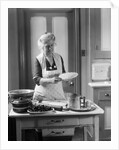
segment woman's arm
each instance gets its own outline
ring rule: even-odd
[[[41,78],[40,80],[40,84],[44,86],[46,86],[48,84],[54,84],[62,80],[61,78],[57,77],[53,77],[51,78]]]
[[[42,75],[42,69],[40,64],[38,60],[36,58],[35,63],[35,65],[33,74],[33,78],[34,82],[38,85],[41,85],[46,86],[48,84],[52,84],[50,83],[54,84],[62,80],[60,79],[62,78],[57,77],[47,78],[43,78]]]
[[[61,57],[62,67],[62,73],[63,73],[67,72],[65,71],[64,62],[62,56],[59,57]]]
[[[40,80],[42,77],[42,69],[40,64],[37,59],[36,57],[34,68],[33,71],[33,78],[34,82],[38,85],[40,85]]]

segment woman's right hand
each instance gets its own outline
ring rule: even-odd
[[[48,78],[42,78],[40,79],[40,83],[42,86],[46,86],[48,84],[55,84],[61,81],[62,81],[62,79],[58,77],[54,76],[56,77]]]
[[[58,83],[60,81],[62,81],[62,79],[58,77],[55,77],[51,78],[53,84]]]

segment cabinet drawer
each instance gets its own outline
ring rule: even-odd
[[[109,90],[99,90],[98,95],[98,100],[111,100],[111,91]]]
[[[78,125],[79,123],[79,122],[78,118],[65,118],[61,117],[57,118],[59,117],[55,118],[56,117],[48,119],[42,120],[42,122],[44,127],[52,127],[56,126],[54,127],[59,126],[67,126]]]
[[[74,128],[56,128],[52,129],[43,129],[42,132],[42,136],[46,136],[44,137],[48,136],[46,137],[51,136],[70,136],[74,135]]]
[[[79,120],[78,118],[68,117],[70,118],[60,117],[52,117],[44,118],[40,118],[36,117],[38,118],[33,119],[35,118],[26,118],[22,119],[23,121],[21,123],[21,127],[26,128],[26,127],[31,128],[40,128],[53,127],[66,126],[70,126],[70,127],[74,125],[78,125],[79,124]]]

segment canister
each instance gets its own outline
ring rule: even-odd
[[[69,98],[69,108],[80,109],[80,96],[74,93],[70,95]]]

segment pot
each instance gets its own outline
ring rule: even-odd
[[[32,104],[31,99],[27,98],[24,98],[20,97],[20,98],[12,100],[11,103],[13,107],[13,110],[18,113],[23,113],[27,111],[27,109],[29,109],[31,105]]]
[[[18,113],[26,113],[29,108],[30,107],[22,107],[24,108],[20,107],[22,108],[13,107],[13,110]]]
[[[31,105],[31,99],[26,98],[26,99],[21,97],[17,99],[15,99],[12,101],[11,102],[12,106],[15,107],[19,108],[20,107],[27,107]]]
[[[31,101],[33,97],[34,90],[26,89],[20,89],[16,90],[13,90],[8,92],[9,98],[11,103],[13,107],[13,109],[15,112],[22,113],[27,111],[27,110],[31,105]]]

